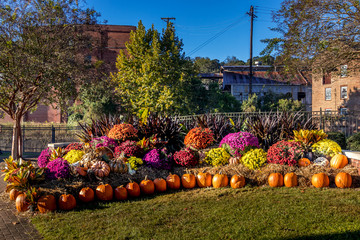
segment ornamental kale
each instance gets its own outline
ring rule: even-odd
[[[46,171],[46,178],[50,179],[67,178],[70,176],[70,167],[67,161],[62,158],[58,158],[48,163]]]
[[[172,163],[172,158],[171,154],[167,154],[167,152],[166,148],[162,148],[164,149],[154,149],[149,152],[144,156],[143,161],[148,165],[155,168],[162,169],[171,169]]]
[[[219,147],[225,148],[233,157],[240,157],[245,153],[251,149],[255,148],[259,148],[259,144],[258,140],[255,136],[248,132],[241,132],[231,133],[225,136],[221,141]]]

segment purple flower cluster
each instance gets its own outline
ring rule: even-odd
[[[114,151],[115,157],[118,157],[122,154],[120,153],[124,153],[126,157],[130,157],[133,156],[138,157],[142,156],[142,150],[140,147],[135,141],[128,140],[126,141],[121,143],[120,146],[117,146]]]
[[[118,145],[115,140],[106,136],[102,136],[102,137],[95,138],[90,142],[92,146],[95,146],[95,148],[106,147],[111,148],[109,149],[114,150],[115,147],[118,146]]]
[[[230,154],[234,157],[240,157],[246,152],[253,148],[259,148],[259,144],[258,140],[255,136],[248,132],[241,132],[231,133],[225,136],[221,141],[219,147],[222,147],[229,151]]]
[[[38,158],[37,163],[40,168],[45,168],[49,162],[50,160],[51,152],[49,148],[45,148],[47,149],[44,149],[41,153]]]
[[[67,178],[70,176],[70,167],[67,161],[62,158],[58,158],[48,163],[46,171],[46,178],[50,179]]]
[[[154,149],[150,151],[144,156],[143,161],[148,165],[155,168],[162,169],[171,169],[172,163],[172,159],[171,154],[167,154],[167,152],[166,148],[162,148],[164,149]]]

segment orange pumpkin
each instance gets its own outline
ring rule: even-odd
[[[166,180],[167,184],[167,186],[169,189],[173,189],[175,190],[179,189],[181,185],[180,181],[180,177],[178,175],[174,174],[171,174],[171,173],[167,176]]]
[[[95,192],[98,199],[105,201],[109,201],[113,199],[113,188],[108,184],[102,184],[97,187]]]
[[[306,167],[310,165],[311,163],[309,159],[307,158],[300,158],[302,159],[298,160],[298,165],[301,167]]]
[[[76,200],[74,196],[70,194],[64,194],[59,197],[58,202],[59,209],[64,210],[71,210],[75,208],[76,206]]]
[[[280,187],[284,185],[284,179],[282,174],[278,173],[271,173],[268,178],[268,180],[269,186],[274,187]]]
[[[338,188],[350,188],[352,184],[352,178],[350,174],[343,172],[341,172],[337,174],[335,178],[335,183]]]
[[[106,162],[102,161],[97,161],[91,166],[91,170],[94,171],[94,172],[97,177],[102,178],[108,176],[110,173],[110,167]]]
[[[95,194],[93,190],[94,189],[92,189],[88,187],[84,187],[86,188],[82,188],[79,193],[79,199],[83,202],[90,202],[94,200]]]
[[[9,196],[10,200],[15,201],[17,197],[21,192],[15,189],[11,189],[13,190],[10,190]]]
[[[27,201],[26,198],[26,194],[24,193],[19,194],[16,198],[16,209],[20,212],[24,212],[28,210],[30,205]]]
[[[220,174],[215,174],[213,178],[212,179],[212,184],[214,188],[226,187],[227,186],[229,181],[227,175],[219,173]]]
[[[233,175],[230,181],[230,186],[235,189],[238,188],[244,187],[245,185],[245,178],[243,176],[239,175]]]
[[[152,182],[154,182],[155,188],[157,192],[165,192],[167,189],[167,185],[166,181],[162,178],[157,178]]]
[[[194,188],[196,185],[196,179],[195,175],[194,175],[190,173],[186,173],[181,176],[181,182],[183,187],[189,189]]]
[[[40,197],[40,198],[37,203],[37,207],[40,213],[45,213],[55,211],[57,207],[56,204],[56,200],[54,196],[52,195],[47,195]]]
[[[286,187],[294,187],[298,185],[297,175],[294,173],[287,173],[284,177],[284,183]]]
[[[313,186],[315,186],[317,188],[328,187],[329,185],[329,177],[324,173],[317,173],[319,174],[314,174],[311,181]]]
[[[139,185],[137,183],[132,181],[131,179],[130,181],[126,186],[127,191],[129,196],[134,197],[139,197],[140,195],[141,194]]]
[[[342,154],[335,154],[337,155],[333,156],[330,162],[330,166],[337,169],[345,167],[348,164],[348,160],[346,156]]]
[[[140,182],[140,186],[141,192],[147,195],[153,194],[155,190],[155,186],[152,180],[147,179],[147,176],[145,176],[145,179]]]
[[[76,170],[78,174],[82,176],[86,176],[87,174],[87,168],[83,167],[76,167]]]
[[[128,193],[126,189],[122,184],[121,186],[117,186],[119,187],[115,188],[114,192],[115,194],[115,199],[118,200],[126,200],[128,197]]]
[[[196,177],[197,185],[201,188],[207,187],[211,187],[212,183],[212,175],[208,173],[199,172]]]

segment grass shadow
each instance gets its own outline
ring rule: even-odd
[[[315,235],[303,236],[292,238],[281,238],[281,240],[323,240],[356,240],[360,239],[360,232],[359,230],[357,231],[350,232],[331,234],[325,234]]]

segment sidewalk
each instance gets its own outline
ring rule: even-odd
[[[0,240],[37,240],[42,238],[34,227],[27,218],[21,217],[16,215],[15,203],[10,204],[0,199]],[[7,184],[3,181],[3,177],[0,177],[0,193],[4,192]]]

